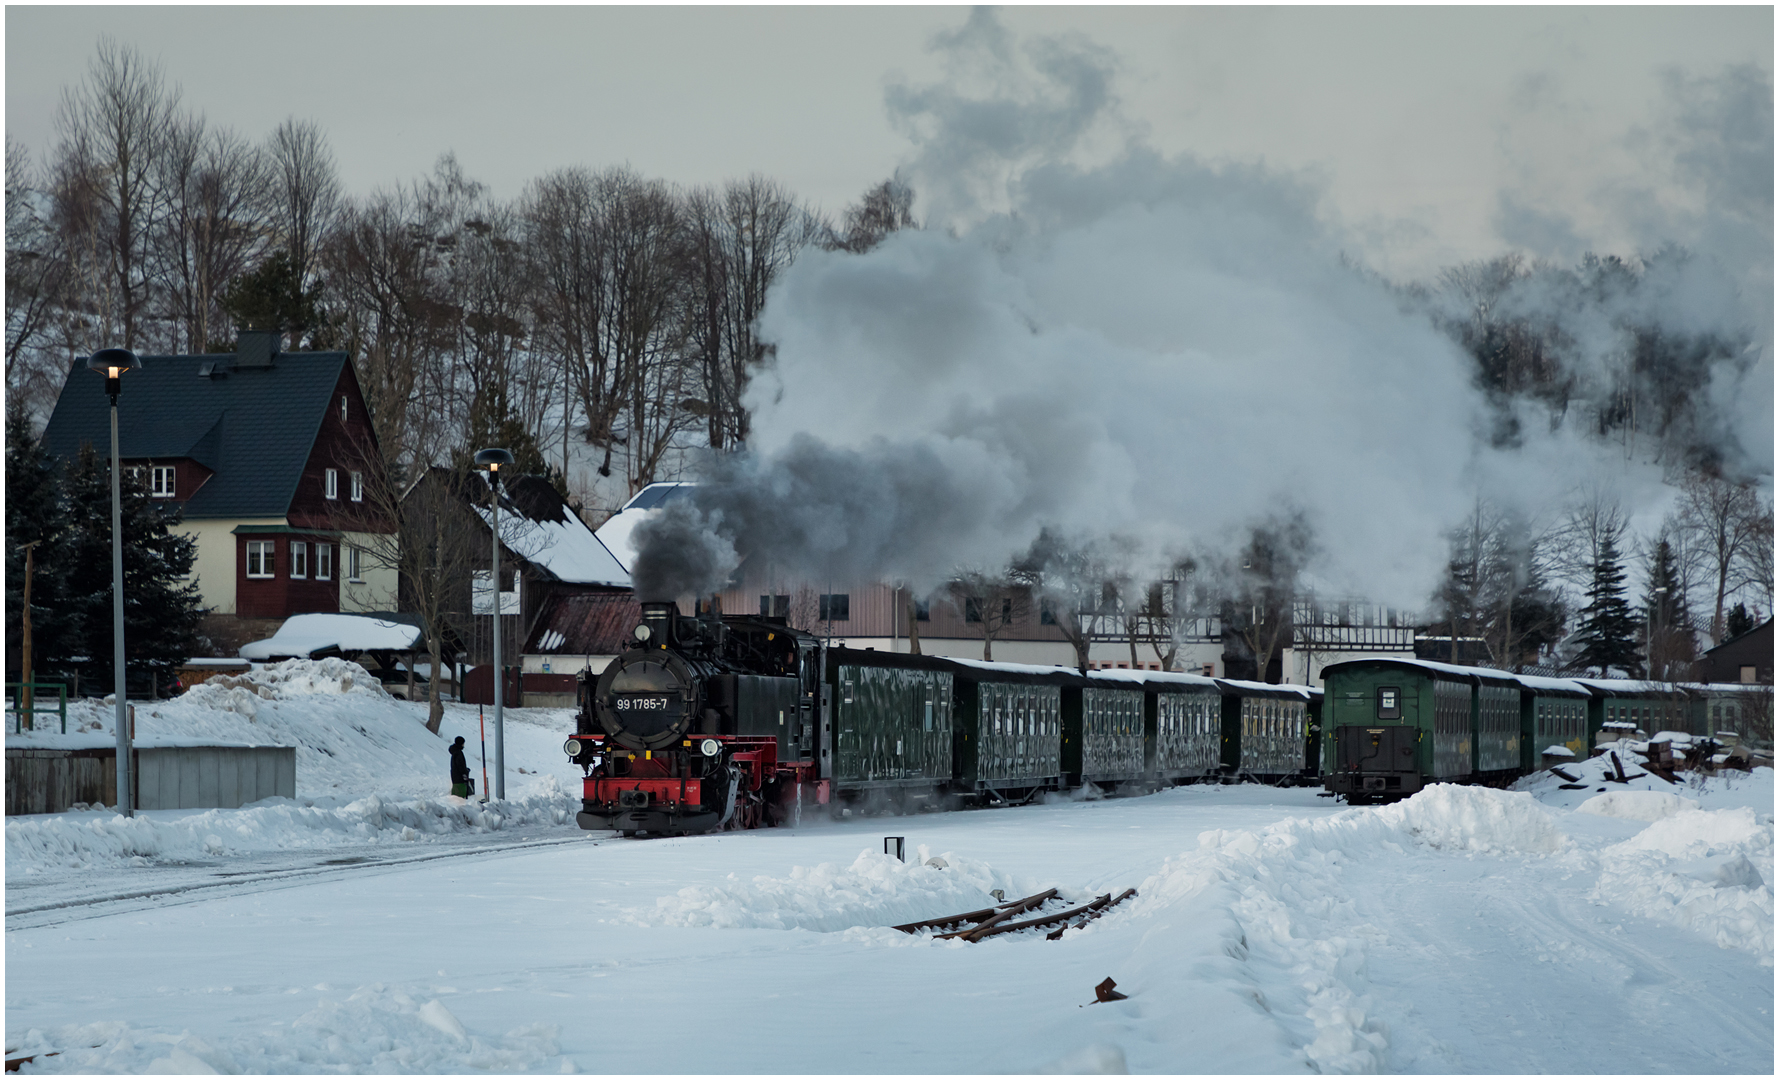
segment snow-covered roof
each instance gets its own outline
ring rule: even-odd
[[[691,482],[657,482],[647,486],[630,499],[620,510],[600,526],[594,534],[627,573],[633,565],[636,552],[632,539],[633,531],[644,522],[658,516],[659,510],[669,503],[688,497],[696,485]]]
[[[1138,683],[1169,683],[1184,687],[1214,691],[1219,691],[1218,681],[1213,678],[1189,673],[1156,671],[1136,669],[1102,668],[1088,672],[1088,678],[1098,680]]]
[[[404,652],[417,647],[421,637],[421,628],[412,625],[352,614],[312,613],[290,616],[271,637],[245,644],[237,651],[246,660],[263,661],[281,657],[310,658],[331,648],[347,654],[383,650]]]
[[[1072,667],[984,661],[945,656],[946,661],[963,666],[1007,673],[1043,675],[1080,675],[1078,671]]]
[[[1246,695],[1261,694],[1272,696],[1293,696],[1300,697],[1306,701],[1311,700],[1315,693],[1311,688],[1295,684],[1272,684],[1254,681],[1229,679],[1225,678],[1215,680],[1223,687],[1236,690],[1240,694]]]
[[[1511,676],[1523,686],[1535,692],[1576,696],[1591,696],[1587,688],[1577,680],[1524,674],[1515,674]]]
[[[529,516],[511,507],[505,507],[501,515],[500,530],[503,545],[516,556],[546,571],[558,580],[569,583],[630,587],[631,581],[627,567],[619,561],[577,515],[564,509],[557,520]],[[474,508],[485,524],[492,524],[492,510],[477,503]]]
[[[1426,670],[1441,674],[1467,679],[1479,677],[1510,681],[1520,678],[1512,673],[1502,670],[1469,667],[1407,657],[1394,657],[1373,656],[1329,665],[1323,669],[1324,674],[1330,670],[1350,664],[1369,663],[1383,663]]]
[[[1581,677],[1573,680],[1585,687],[1607,696],[1663,697],[1668,696],[1686,697],[1691,695],[1687,684],[1642,680]]]

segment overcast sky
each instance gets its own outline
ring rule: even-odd
[[[832,214],[898,166],[910,150],[885,113],[884,89],[897,79],[926,84],[941,74],[928,46],[933,34],[964,23],[963,8],[23,7],[6,7],[6,131],[42,161],[53,147],[53,115],[61,90],[81,78],[103,33],[159,61],[192,108],[257,139],[287,115],[316,119],[331,139],[347,189],[355,194],[417,177],[446,149],[499,197],[516,196],[528,180],[559,166],[623,164],[685,185],[765,172]],[[1772,78],[1772,8],[1012,8],[1002,18],[1018,34],[1078,33],[1115,54],[1121,116],[1157,149],[1312,172],[1326,192],[1325,210],[1361,238],[1371,264],[1404,275],[1505,249],[1502,195],[1572,222],[1581,245],[1624,250],[1638,234],[1601,205],[1600,191],[1645,169],[1638,148],[1673,117],[1672,88],[1746,64]]]

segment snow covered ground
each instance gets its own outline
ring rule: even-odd
[[[587,1072],[1771,1072],[1773,1068],[1773,772],[1674,787],[1653,777],[1606,783],[1600,758],[1572,766],[1579,789],[1544,774],[1509,792],[1439,786],[1392,807],[1349,809],[1306,789],[1192,786],[1141,797],[838,822],[808,814],[797,828],[680,839],[624,840],[574,829],[575,776],[558,749],[572,719],[566,710],[509,710],[507,802],[481,805],[446,796],[446,743],[464,733],[478,763],[475,709],[451,708],[440,739],[422,728],[423,707],[391,699],[349,667],[322,661],[138,711],[138,736],[297,744],[299,796],[232,811],[152,812],[130,821],[100,810],[7,820],[6,1057],[36,1056],[20,1071]],[[1135,886],[1138,896],[1055,942],[1027,933],[966,944],[887,929],[1052,887],[1072,902]],[[94,741],[108,736],[103,709],[84,705],[69,726]],[[1110,976],[1128,999],[1096,1004],[1093,986]],[[884,835],[907,837],[906,864],[881,854]]]

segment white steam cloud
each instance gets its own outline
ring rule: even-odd
[[[1428,318],[1342,258],[1339,236],[1317,216],[1318,191],[1309,181],[1253,166],[1164,157],[1132,141],[1107,164],[1082,163],[1081,147],[1118,130],[1107,57],[1069,42],[1014,43],[989,13],[939,43],[966,69],[993,73],[988,91],[967,97],[953,85],[893,89],[889,102],[918,152],[908,170],[929,227],[895,234],[869,254],[807,253],[775,288],[760,327],[778,355],[749,391],[755,434],[749,453],[720,461],[689,507],[640,532],[639,592],[667,597],[716,588],[744,556],[770,559],[779,570],[826,581],[862,577],[935,585],[957,566],[997,566],[1026,550],[1041,529],[1134,539],[1146,570],[1185,550],[1232,550],[1252,525],[1300,510],[1316,533],[1315,579],[1326,589],[1416,608],[1424,603],[1448,555],[1443,536],[1480,494],[1533,507],[1561,497],[1581,479],[1626,469],[1614,452],[1527,415],[1518,447],[1490,449],[1488,407],[1473,386],[1474,365]],[[1656,484],[1647,468],[1631,478],[1633,487]]]

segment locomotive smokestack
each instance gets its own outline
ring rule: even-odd
[[[671,648],[676,644],[676,626],[679,614],[676,602],[646,602],[641,605],[643,625],[649,628],[649,634],[644,645]]]

